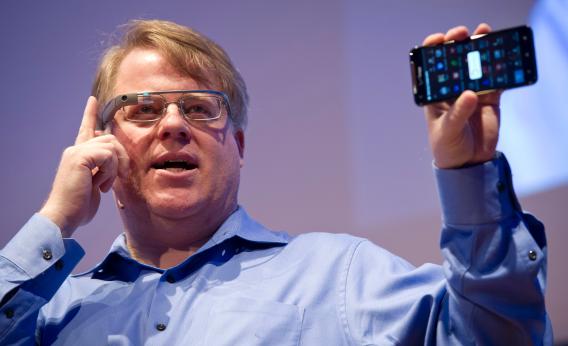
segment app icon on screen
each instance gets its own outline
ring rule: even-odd
[[[519,70],[515,70],[514,75],[515,83],[519,83],[517,84],[523,83],[525,79],[524,78],[524,71],[521,69],[517,69]]]

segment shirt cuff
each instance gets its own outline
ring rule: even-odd
[[[73,239],[62,239],[60,229],[48,218],[36,213],[28,221],[4,248],[0,252],[0,256],[14,265],[15,272],[20,272],[20,278],[13,277],[11,281],[25,281],[36,277],[48,269],[64,256],[66,265],[74,267],[80,260],[84,256],[84,252],[80,245]]]
[[[498,152],[493,160],[474,166],[458,169],[441,169],[434,167],[435,174],[442,210],[443,222],[448,225],[467,225],[493,223],[508,217],[516,211],[521,210],[513,188],[510,167],[503,153]]]

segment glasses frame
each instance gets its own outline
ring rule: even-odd
[[[222,97],[223,101],[225,104],[227,112],[227,117],[231,115],[230,103],[227,95],[221,91],[211,90],[170,90],[166,91],[141,92],[122,94],[115,97],[107,102],[97,120],[97,130],[104,130],[107,124],[113,120],[115,115],[118,110],[126,106],[138,104],[138,98],[151,95],[176,94],[181,94],[204,93]],[[184,118],[195,121],[203,121],[203,122],[215,120],[220,118],[221,114],[218,117],[209,119],[193,119],[187,118],[184,113]],[[161,118],[155,119],[157,120],[143,121],[141,122],[153,122],[158,120]],[[170,103],[175,103],[179,105],[179,100]],[[180,110],[183,114],[183,111],[180,106]],[[163,112],[162,117],[165,112],[165,107]]]

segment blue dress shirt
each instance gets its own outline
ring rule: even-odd
[[[206,244],[181,264],[166,270],[139,263],[128,253],[124,235],[119,236],[102,262],[86,273],[69,275],[84,253],[73,239],[61,239],[59,229],[45,217],[35,214],[0,253],[0,344],[93,345],[472,345],[539,345],[552,343],[552,333],[544,305],[546,244],[543,225],[530,215],[522,212],[512,189],[509,168],[503,156],[485,164],[457,170],[435,170],[443,209],[442,252],[445,260],[443,266],[426,264],[417,268],[367,240],[348,235],[309,233],[293,237],[269,230],[252,219],[240,208],[230,216]]]

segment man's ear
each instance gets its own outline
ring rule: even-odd
[[[244,131],[241,129],[234,131],[235,142],[236,141],[238,147],[240,158],[240,166],[243,167],[244,163],[244,158],[245,138]]]

